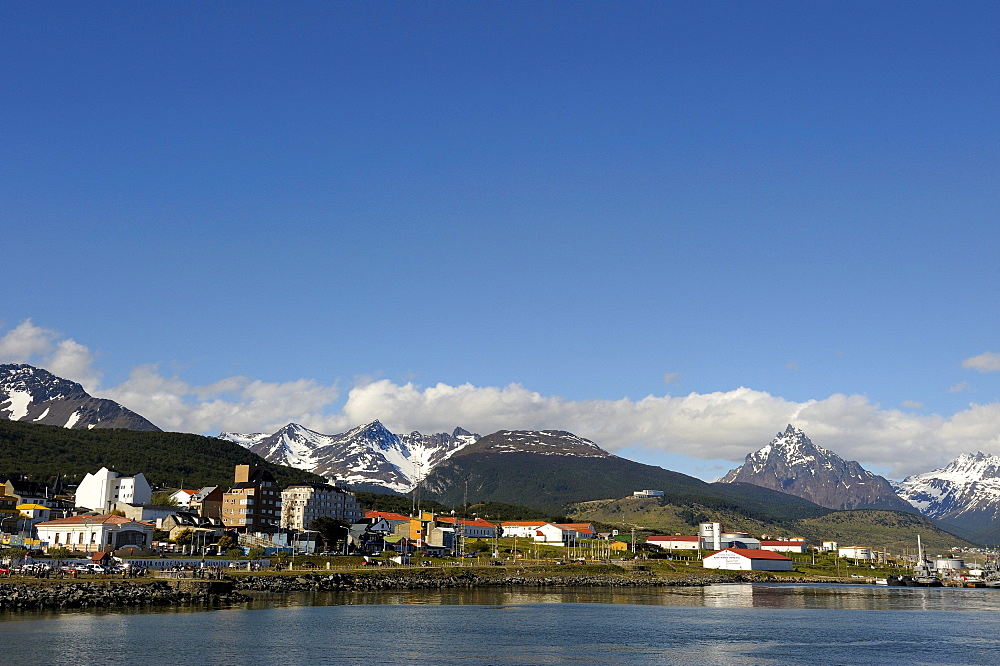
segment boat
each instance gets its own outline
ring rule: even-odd
[[[917,538],[918,548],[918,560],[913,569],[913,574],[905,583],[906,586],[915,587],[943,587],[942,581],[933,573],[924,556],[920,537],[919,534]]]

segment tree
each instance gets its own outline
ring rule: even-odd
[[[190,528],[185,528],[177,534],[174,538],[174,542],[179,545],[187,545],[191,543],[193,539],[193,530]]]
[[[25,555],[26,551],[19,548],[5,548],[0,551],[0,561],[9,563],[11,567],[15,566],[21,562]]]
[[[50,548],[48,551],[49,556],[56,562],[55,566],[58,567],[61,565],[62,561],[68,559],[70,556],[70,551],[64,547],[58,547],[56,548]]]
[[[262,558],[265,552],[263,548],[251,548],[248,554],[249,558],[254,560]]]
[[[333,550],[336,544],[345,540],[350,529],[350,525],[345,520],[328,517],[315,518],[308,527],[319,532],[325,544],[327,550]]]
[[[227,534],[220,537],[216,544],[218,552],[228,552],[237,546],[237,540]]]
[[[175,507],[180,506],[175,497],[172,497],[172,493],[164,491],[160,491],[152,494],[151,499],[151,504],[157,506],[171,506]]]

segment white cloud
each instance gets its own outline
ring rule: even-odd
[[[815,443],[866,465],[889,469],[894,477],[931,470],[964,452],[980,450],[1000,454],[1000,403],[973,405],[949,418],[880,407],[863,396],[838,394],[797,403],[751,388],[678,396],[649,396],[639,399],[569,401],[557,396],[545,396],[516,383],[504,387],[438,384],[426,387],[387,380],[356,379],[343,404],[338,406],[339,388],[306,378],[287,382],[265,382],[242,376],[227,377],[206,385],[191,385],[178,376],[164,376],[155,364],[136,367],[122,385],[99,389],[91,351],[53,331],[37,327],[29,319],[0,337],[0,361],[31,362],[66,378],[93,384],[92,394],[116,400],[167,430],[215,434],[222,431],[271,432],[292,421],[331,435],[378,418],[393,431],[445,432],[459,426],[484,434],[503,429],[563,429],[591,439],[610,452],[625,449],[714,461],[724,459],[739,464],[748,453],[764,445],[789,422],[803,429]]]
[[[208,386],[193,386],[176,377],[163,377],[154,364],[134,369],[128,380],[119,386],[101,391],[100,397],[109,398],[144,416],[163,429],[184,432],[217,433],[224,430],[246,432],[271,432],[292,421],[306,424],[339,425],[338,419],[324,415],[324,410],[339,396],[336,386],[325,386],[307,379],[281,383],[273,383],[239,377],[226,378]]]
[[[422,389],[411,383],[401,384],[381,380],[352,388],[342,411],[349,423],[356,424],[379,418],[392,430],[448,431],[458,425],[484,434],[500,429],[564,429],[589,438],[610,451],[633,447],[706,459],[727,459],[739,463],[747,453],[764,445],[789,422],[803,429],[814,442],[848,459],[891,469],[894,476],[926,471],[967,450],[989,449],[1000,431],[1000,404],[995,413],[984,407],[971,408],[950,420],[879,407],[863,396],[835,394],[824,399],[796,403],[749,388],[677,397],[651,396],[641,399],[574,401],[541,395],[514,383],[504,388],[438,385]],[[1000,442],[992,449],[1000,452]]]
[[[905,400],[901,403],[903,407],[911,409],[918,410],[923,408],[924,404],[919,401],[909,400]]]
[[[968,391],[972,390],[971,384],[967,381],[962,381],[948,388],[949,393],[956,393]]]
[[[35,357],[51,352],[57,334],[53,331],[35,326],[29,318],[0,337],[0,363],[25,363]]]
[[[962,363],[962,367],[968,369],[973,369],[983,373],[1000,371],[1000,354],[988,351],[979,355],[965,359]]]
[[[0,363],[31,363],[44,368],[60,377],[81,383],[88,392],[97,389],[101,374],[93,368],[94,358],[88,348],[68,338],[62,339],[59,332],[35,326],[31,319],[27,319],[0,337]]]
[[[679,384],[680,382],[681,372],[665,372],[663,378],[663,382],[667,385]]]

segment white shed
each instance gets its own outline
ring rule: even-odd
[[[792,571],[794,563],[790,558],[775,552],[756,549],[727,548],[704,558],[702,565],[706,568],[734,570]]]

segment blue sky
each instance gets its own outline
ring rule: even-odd
[[[817,443],[893,476],[927,470],[968,449],[1000,453],[998,298],[1000,74],[996,3],[426,3],[6,3],[1,7],[0,202],[7,286],[0,312],[0,360],[43,364],[169,428],[202,432],[262,430],[294,420],[328,433],[379,417],[392,430],[534,428],[570,429],[631,458],[712,479],[794,420]]]

